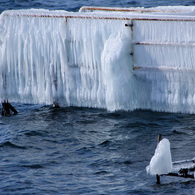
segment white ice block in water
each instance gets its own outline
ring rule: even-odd
[[[166,174],[170,172],[171,172],[172,168],[172,160],[170,148],[170,143],[168,139],[164,138],[158,144],[154,155],[151,159],[150,163],[146,168],[148,174],[154,175],[158,174],[159,175]]]

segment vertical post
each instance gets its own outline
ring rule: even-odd
[[[131,18],[130,22],[131,32],[131,53],[130,54],[132,58],[132,70],[134,70],[134,54],[133,41],[133,21]]]
[[[160,177],[157,173],[156,178],[156,183],[159,184],[160,184]],[[162,137],[162,135],[160,133],[158,136],[158,143],[161,141]]]
[[[67,25],[67,20],[68,20],[66,16],[65,18],[65,25]]]
[[[129,24],[125,24],[126,27],[130,27],[131,29],[131,50],[130,54],[132,59],[132,70],[134,70],[134,59],[133,46],[133,19],[130,19],[130,23]]]

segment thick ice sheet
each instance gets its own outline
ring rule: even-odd
[[[17,101],[25,103],[37,103],[50,104],[54,101],[58,101],[60,105],[86,106],[90,107],[105,108],[112,111],[121,109],[125,110],[144,109],[149,109],[161,111],[180,112],[195,113],[195,81],[194,77],[195,65],[194,50],[195,42],[194,13],[194,7],[185,8],[185,7],[165,7],[156,9],[163,10],[161,13],[149,12],[144,13],[134,12],[100,12],[72,13],[64,11],[32,10],[19,10],[7,11],[1,14],[0,21],[0,99],[8,98],[11,101]],[[133,21],[133,27],[126,27],[125,24],[129,24]],[[134,68],[142,68],[134,71]],[[129,54],[133,52],[133,57]]]
[[[5,12],[1,17],[1,30],[0,35],[1,45],[0,50],[1,60],[0,64],[1,72],[0,83],[1,99],[6,97],[13,101],[19,101],[31,103],[43,103],[50,104],[56,99],[63,105],[85,106],[112,109],[130,107],[128,100],[130,97],[129,85],[131,77],[130,52],[130,33],[128,28],[124,28],[126,21],[122,20],[102,19],[64,18],[64,15],[60,13],[61,17],[38,17],[42,14],[51,15],[56,13],[40,10],[33,10],[29,12],[34,16],[26,16],[27,10],[18,12],[19,16],[13,11],[14,16],[6,16]]]

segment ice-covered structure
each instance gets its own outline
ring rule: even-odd
[[[54,101],[58,101],[60,105],[68,106],[70,105],[103,108],[110,110],[125,109],[123,110],[148,109],[163,111],[195,113],[195,34],[195,7],[184,7],[179,7],[135,8],[122,9],[112,8],[94,8],[84,7],[77,13],[62,11],[34,10],[15,10],[3,12],[0,17],[0,99],[7,98],[11,101],[26,103],[37,103],[50,104]]]
[[[168,139],[165,138],[159,142],[155,151],[155,153],[154,155],[151,159],[150,163],[146,168],[147,173],[151,174],[152,175],[157,175],[167,174],[171,172],[172,170],[172,160],[170,147],[170,143]]]
[[[181,177],[187,178],[191,178],[195,179],[195,158],[188,160],[184,160],[180,161],[172,162],[172,158],[171,154],[170,143],[168,139],[166,138],[165,138],[161,140],[161,135],[159,135],[159,142],[155,151],[155,153],[151,159],[149,164],[146,168],[147,173],[151,175],[156,175],[157,183],[158,184],[160,184],[160,176],[164,175],[168,176]]]

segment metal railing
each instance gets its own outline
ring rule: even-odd
[[[124,15],[127,17],[118,17],[120,16],[115,17],[107,15],[108,16],[99,15],[101,16],[93,15],[87,15],[83,13],[83,14],[66,13],[62,14],[62,13],[58,14],[54,13],[39,13],[16,13],[18,12],[6,13],[5,11],[4,16],[18,17],[22,16],[23,17],[32,17],[53,18],[63,18],[65,19],[65,23],[67,23],[68,19],[89,19],[116,20],[124,20],[128,22],[124,25],[127,27],[130,27],[131,33],[131,41],[132,39],[131,50],[130,54],[132,57],[132,64],[133,70],[140,69],[143,67],[135,66],[134,63],[134,46],[138,45],[143,46],[152,45],[161,46],[159,45],[165,46],[163,45],[171,46],[169,45],[176,46],[188,46],[193,47],[195,46],[195,42],[187,43],[174,43],[158,42],[140,41],[134,41],[134,22],[139,21],[154,21],[158,22],[162,21],[185,22],[193,22],[195,21],[195,17],[194,16],[188,17],[183,16],[181,17],[176,17],[170,16],[170,18],[163,18],[158,16],[153,16],[149,18],[145,16],[135,17]],[[126,9],[110,8],[93,8],[93,9],[97,10],[95,9],[101,10],[101,9],[105,10],[118,11],[125,11],[123,10],[130,11],[134,11],[130,9]],[[87,7],[83,7],[83,9],[87,9],[85,8]],[[91,9],[91,7],[90,7],[86,8]]]
[[[131,50],[130,54],[132,57],[132,64],[133,70],[144,69],[144,70],[155,69],[153,66],[149,67],[144,67],[135,65],[134,51],[134,47],[137,46],[165,46],[184,47],[194,47],[195,45],[195,39],[194,42],[160,42],[144,41],[134,41],[134,23],[137,21],[154,21],[158,22],[162,21],[169,22],[167,21],[174,22],[195,22],[195,18],[194,17],[190,18],[132,18],[132,19],[128,21],[130,22],[125,24],[126,27],[130,27],[131,33],[131,41],[132,39]],[[178,69],[179,68],[171,67],[164,67],[161,69],[174,70]],[[158,69],[160,68],[155,68]]]
[[[89,12],[98,11],[115,12],[130,12],[147,13],[152,13],[150,12],[157,13],[187,13],[192,10],[189,8],[190,9],[185,8],[187,9],[180,8],[174,9],[174,6],[171,10],[171,8],[167,9],[162,7],[150,8],[121,8],[117,7],[119,8],[107,7],[98,7],[88,6],[84,6],[80,8],[79,12]]]

